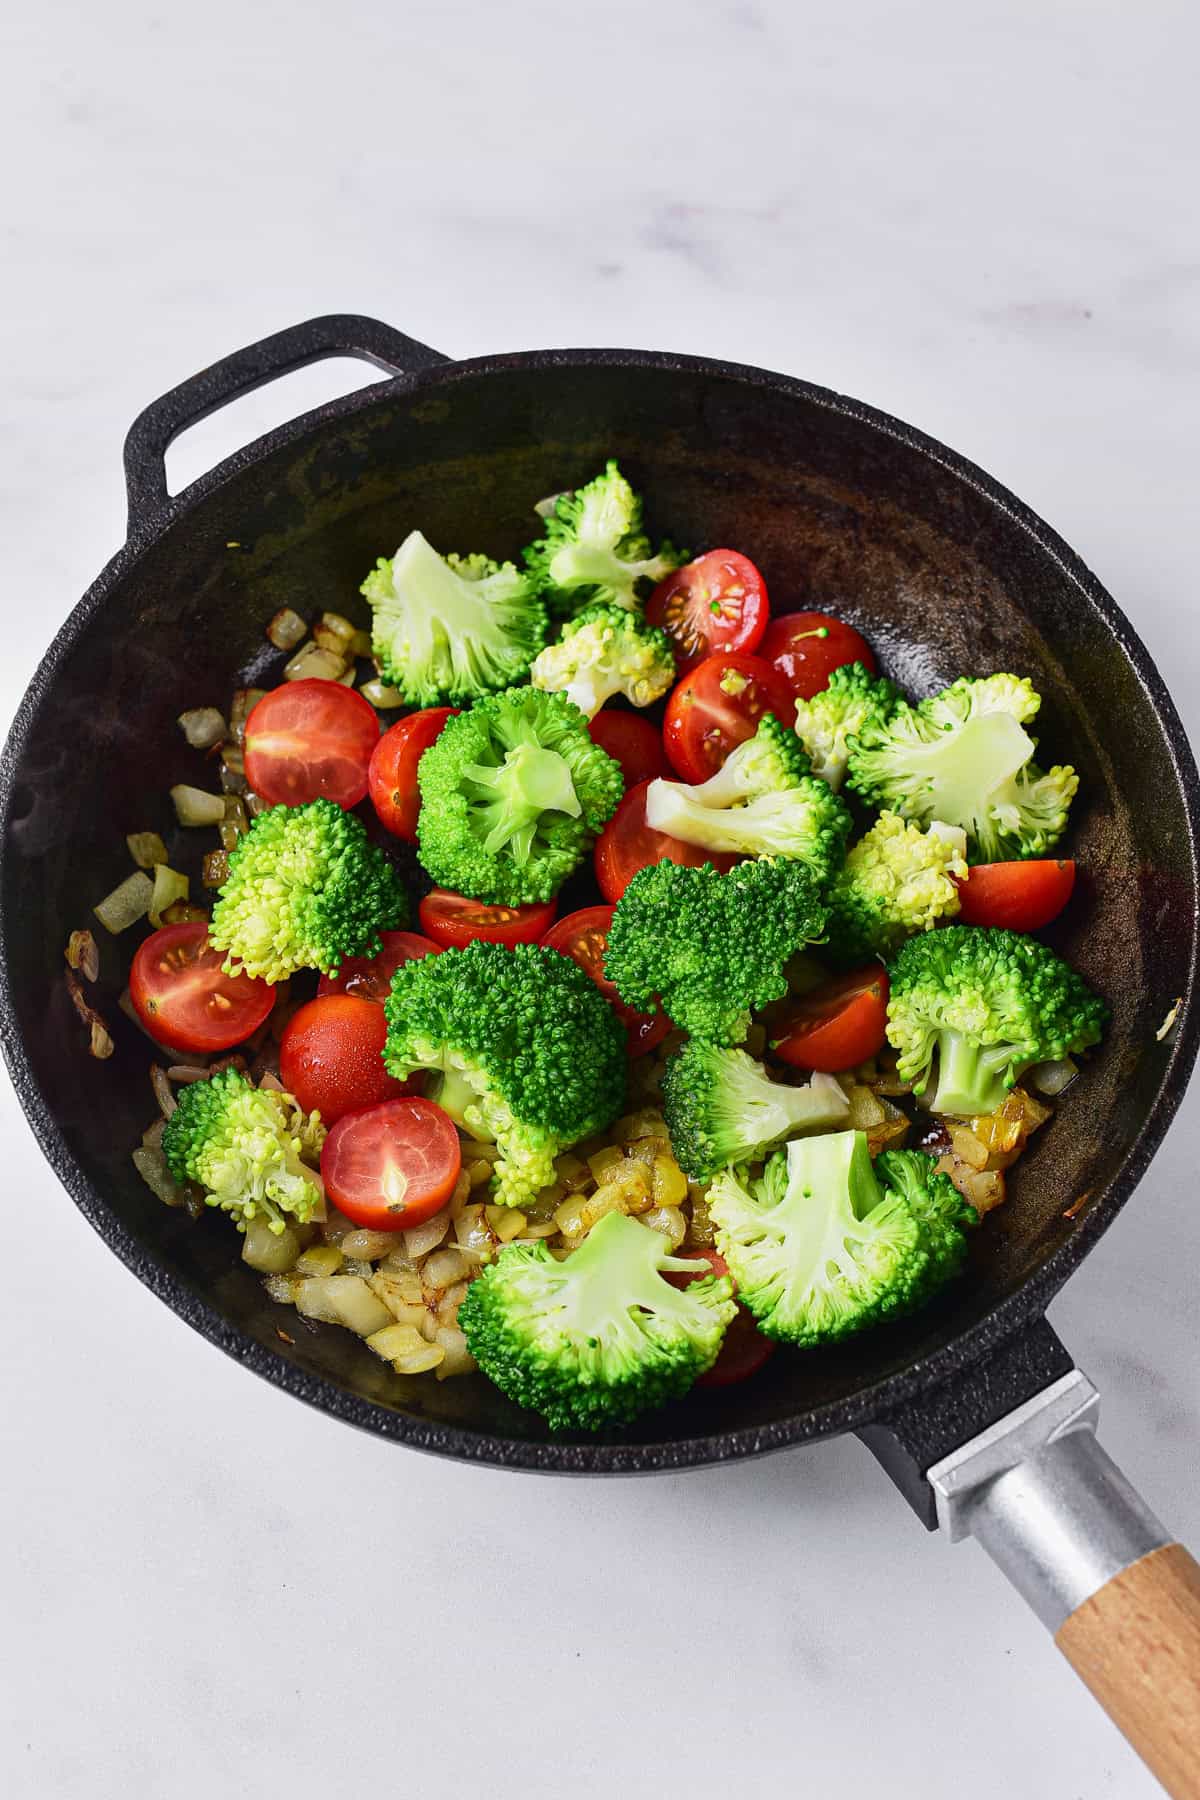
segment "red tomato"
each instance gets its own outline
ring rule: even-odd
[[[407,841],[416,842],[420,799],[417,781],[417,768],[421,755],[435,741],[448,718],[456,715],[458,708],[438,707],[414,712],[391,726],[375,744],[368,771],[369,790],[376,812],[386,829]]]
[[[716,1361],[708,1371],[697,1379],[695,1387],[722,1387],[735,1384],[757,1372],[770,1358],[777,1346],[760,1332],[752,1315],[741,1306],[728,1328]],[[681,1250],[678,1255],[704,1260],[711,1265],[710,1269],[689,1274],[678,1272],[664,1277],[673,1285],[684,1289],[695,1280],[705,1279],[710,1272],[718,1276],[730,1274],[725,1260],[716,1249]]]
[[[1021,932],[1037,931],[1059,915],[1070,898],[1075,884],[1076,866],[1074,860],[1033,860],[974,866],[959,884],[961,903],[959,921],[970,925],[997,926]]]
[[[739,652],[729,652],[708,657],[677,684],[667,703],[663,732],[666,755],[677,774],[687,782],[700,783],[717,771],[737,744],[754,735],[762,714],[770,711],[785,725],[793,725],[795,716],[794,698],[775,669],[761,658]]]
[[[440,1107],[421,1097],[404,1097],[347,1113],[331,1130],[322,1149],[321,1172],[328,1193],[342,1213],[360,1227],[388,1231],[413,1228],[438,1212],[456,1187],[461,1165],[460,1141],[454,1124]]]
[[[613,906],[597,905],[577,911],[558,921],[542,940],[545,946],[572,958],[597,986],[626,1026],[628,1051],[631,1058],[644,1054],[660,1042],[672,1028],[670,1019],[663,1013],[647,1015],[630,1008],[621,1000],[615,985],[604,973],[603,959],[614,910]]]
[[[766,586],[761,573],[749,559],[735,551],[716,548],[677,570],[656,587],[647,605],[647,621],[668,631],[673,640],[679,674],[684,674],[712,653],[733,650],[753,651],[764,636],[769,614]]]
[[[886,970],[877,963],[834,978],[781,1008],[770,1025],[771,1046],[777,1058],[792,1066],[810,1070],[835,1073],[851,1069],[878,1054],[885,1042],[889,984]]]
[[[296,805],[323,797],[349,809],[363,799],[368,789],[368,768],[379,737],[378,719],[363,695],[333,680],[303,679],[277,687],[260,700],[246,719],[244,747],[245,773],[250,789],[272,804]]]
[[[419,902],[419,920],[425,932],[439,948],[462,948],[475,939],[511,946],[520,943],[536,942],[543,936],[555,918],[558,902],[533,903],[515,907],[484,903],[442,888],[435,888]]]
[[[209,946],[205,921],[197,920],[161,927],[142,942],[135,953],[130,973],[130,997],[139,1018],[156,1042],[173,1049],[207,1053],[229,1049],[252,1035],[271,1013],[276,997],[274,986],[244,973],[229,976],[222,971],[224,953]]]
[[[590,721],[589,730],[593,740],[620,764],[627,790],[640,782],[657,777],[667,777],[670,773],[663,749],[660,731],[648,720],[633,712],[606,707]]]
[[[346,993],[318,997],[301,1006],[286,1025],[280,1044],[280,1080],[306,1111],[317,1110],[328,1126],[352,1110],[377,1104],[411,1091],[386,1072],[381,1055],[386,1035],[384,1007],[377,1001]]]
[[[626,793],[595,845],[594,863],[597,882],[606,899],[615,905],[621,898],[633,877],[642,868],[666,859],[685,867],[698,867],[707,861],[725,873],[738,860],[731,854],[710,852],[652,829],[646,823],[646,793],[650,783],[642,782]]]
[[[759,655],[774,666],[795,698],[808,699],[826,687],[832,670],[846,663],[861,662],[874,674],[876,667],[875,658],[867,642],[854,628],[831,616],[816,612],[801,612],[774,617],[769,624],[759,646]]]
[[[390,993],[391,977],[395,969],[408,960],[415,960],[438,952],[438,946],[420,934],[403,931],[381,932],[382,949],[375,958],[346,958],[341,964],[337,975],[322,975],[318,984],[317,997],[340,993],[355,994],[366,999],[382,1003]]]

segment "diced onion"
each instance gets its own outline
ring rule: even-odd
[[[451,1221],[448,1207],[441,1211],[422,1224],[408,1230],[404,1233],[406,1251],[409,1257],[416,1260],[437,1247],[444,1239],[450,1227]]]
[[[87,929],[71,932],[64,956],[70,969],[79,971],[88,982],[95,982],[99,974],[99,951],[92,933]]]
[[[400,691],[376,678],[364,682],[359,690],[372,706],[380,710],[391,710],[405,705],[404,697]]]
[[[1027,1072],[1027,1079],[1038,1092],[1050,1097],[1058,1096],[1078,1074],[1078,1067],[1070,1057],[1048,1061],[1036,1065]]]
[[[289,1226],[281,1234],[272,1232],[269,1222],[261,1217],[247,1221],[242,1250],[242,1260],[250,1267],[263,1274],[280,1274],[292,1269],[300,1252],[299,1238]]]
[[[153,900],[154,884],[146,873],[138,871],[126,879],[92,910],[108,931],[115,936],[146,915]]]
[[[346,664],[344,656],[322,648],[310,640],[286,664],[283,671],[284,679],[290,681],[310,678],[336,680],[343,674]]]
[[[275,614],[267,626],[265,635],[276,649],[288,651],[293,650],[304,638],[308,628],[305,620],[289,607],[284,607]]]
[[[165,1070],[157,1063],[151,1066],[150,1074],[151,1084],[164,1119],[169,1120],[176,1109],[177,1101]]]
[[[202,884],[209,889],[217,889],[224,885],[229,873],[229,854],[223,849],[206,853],[202,865]]]
[[[149,914],[150,923],[156,930],[163,924],[163,913],[167,907],[181,901],[187,902],[189,895],[189,882],[187,876],[169,868],[164,862],[155,866],[153,891]]]
[[[351,651],[356,630],[351,621],[339,614],[327,611],[322,613],[312,630],[313,639],[318,646],[344,658]]]
[[[215,708],[207,707],[186,711],[179,716],[177,721],[190,747],[201,749],[207,749],[222,741],[226,734],[226,726],[222,714]]]
[[[132,1161],[141,1178],[162,1203],[173,1208],[183,1206],[186,1196],[171,1175],[165,1156],[160,1148],[151,1148],[144,1145],[132,1151]]]
[[[371,635],[368,631],[356,629],[351,640],[350,648],[355,656],[365,658],[372,655],[372,640]]]
[[[344,1256],[371,1262],[379,1260],[401,1246],[401,1233],[387,1233],[358,1227],[341,1237],[340,1246]]]
[[[185,784],[178,784],[170,789],[179,824],[185,827],[198,827],[219,825],[224,816],[224,795],[207,792]]]
[[[164,841],[157,832],[140,832],[127,835],[126,841],[131,857],[139,868],[148,870],[168,861],[168,854]]]
[[[534,510],[537,515],[545,520],[555,516],[558,503],[560,499],[566,498],[571,490],[564,491],[546,496],[535,503]]]
[[[265,696],[266,690],[258,688],[246,688],[237,690],[234,695],[230,713],[230,737],[235,745],[240,745],[244,742],[245,723],[248,716],[260,699]]]

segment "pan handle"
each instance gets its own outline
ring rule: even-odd
[[[1085,1375],[1074,1369],[927,1470],[941,1524],[951,1539],[974,1536],[1054,1634],[1057,1645],[1167,1791],[1178,1800],[1200,1797],[1200,1566],[1171,1536],[1095,1439],[1100,1396]]]
[[[169,498],[164,460],[168,446],[182,431],[241,396],[285,374],[332,356],[358,357],[394,375],[414,373],[447,362],[449,358],[380,321],[365,316],[337,314],[319,317],[282,330],[226,357],[188,378],[144,409],[131,426],[123,446],[130,537],[146,518]]]

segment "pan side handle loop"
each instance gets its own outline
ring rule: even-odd
[[[130,537],[144,520],[168,499],[165,458],[170,443],[187,428],[245,394],[281,376],[329,357],[358,357],[393,375],[415,373],[449,361],[444,355],[380,321],[365,316],[336,314],[323,316],[292,326],[235,352],[188,378],[144,409],[131,426],[123,446]]]

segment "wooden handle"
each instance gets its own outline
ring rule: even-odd
[[[1119,1573],[1070,1615],[1056,1634],[1056,1642],[1074,1668],[1174,1800],[1200,1800],[1200,1565],[1177,1543],[1154,1550]]]

